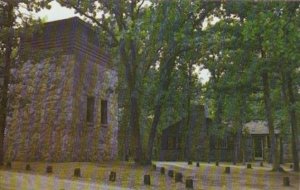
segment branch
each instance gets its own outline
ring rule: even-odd
[[[93,16],[88,14],[80,8],[77,6],[73,4],[68,1],[63,0],[58,2],[63,6],[68,6],[72,8],[81,15],[82,15],[89,19],[93,22],[98,26],[100,27],[110,35],[113,41],[112,47],[113,45],[113,47],[117,46],[118,42],[118,41],[115,34],[114,33],[107,25],[103,19],[103,23],[102,23],[94,17]]]
[[[138,18],[139,14],[141,8],[145,1],[146,0],[142,0],[141,4],[138,6],[137,13],[136,14]]]

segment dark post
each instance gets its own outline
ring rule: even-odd
[[[74,176],[77,177],[81,177],[81,172],[80,168],[75,168],[74,171]]]
[[[29,171],[31,170],[30,164],[27,164],[25,168],[28,172]]]
[[[193,179],[186,179],[186,188],[193,189]]]
[[[110,181],[114,182],[116,179],[116,172],[112,171],[111,172],[109,176],[109,181]]]
[[[175,173],[175,182],[182,182],[183,175],[181,174],[183,173]]]
[[[217,160],[216,162],[216,166],[219,166],[219,162]]]
[[[262,167],[264,166],[262,160],[260,163],[261,168]]]
[[[157,167],[155,166],[157,165],[153,164],[152,167],[154,171],[155,171]]]
[[[168,173],[169,178],[170,177],[174,177],[174,171],[173,170],[169,170]]]
[[[200,165],[198,161],[196,164],[196,167],[199,167]]]
[[[293,164],[290,164],[290,169],[293,169]]]
[[[161,167],[160,172],[161,174],[165,174],[165,168],[163,167]]]
[[[46,169],[46,173],[52,173],[53,171],[53,170],[52,166],[47,166]]]
[[[290,182],[289,177],[283,177],[283,185],[286,186],[290,186]]]
[[[192,161],[189,160],[188,163],[188,165],[192,165]]]
[[[144,185],[150,185],[151,184],[150,181],[150,175],[144,175]]]
[[[247,169],[251,169],[252,168],[251,164],[247,164]]]
[[[225,167],[225,172],[226,174],[230,174],[230,167]]]

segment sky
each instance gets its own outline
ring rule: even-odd
[[[77,14],[75,14],[74,10],[60,6],[56,1],[54,1],[50,3],[51,5],[51,9],[44,9],[37,13],[34,13],[34,15],[32,15],[36,18],[44,18],[47,22],[51,21],[64,19],[76,16],[80,16]],[[199,79],[202,83],[206,83],[209,79],[210,75],[209,71],[205,69],[201,70],[199,69],[201,68],[196,68],[195,71],[199,75]]]
[[[34,17],[38,18],[38,17],[42,18],[46,18],[46,21],[50,21],[59,20],[76,16],[80,16],[74,14],[74,10],[60,6],[56,1],[54,1],[50,3],[51,7],[51,9],[44,9],[39,12],[34,14]]]

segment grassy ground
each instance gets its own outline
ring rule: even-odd
[[[265,167],[260,167],[258,163],[252,163],[253,169],[248,169],[243,165],[233,165],[222,163],[218,167],[213,164],[200,163],[200,167],[196,167],[194,162],[192,166],[182,162],[155,162],[157,168],[155,172],[151,167],[145,167],[137,166],[132,163],[124,163],[120,162],[106,163],[30,163],[32,171],[25,171],[25,167],[26,163],[20,162],[12,162],[12,169],[7,172],[2,168],[4,172],[0,172],[0,189],[6,189],[1,187],[1,183],[5,183],[5,178],[9,180],[16,187],[6,188],[7,189],[59,189],[57,190],[90,189],[116,189],[120,187],[131,189],[168,189],[172,190],[176,189],[180,190],[185,189],[185,179],[192,178],[194,182],[194,189],[271,189],[275,190],[284,189],[295,189],[300,190],[299,185],[300,177],[299,173],[292,172],[287,165],[282,165],[286,172],[280,173],[270,171],[271,167],[265,163]],[[175,183],[174,178],[168,177],[167,174],[169,169],[183,173],[183,183]],[[151,186],[147,186],[143,185],[143,178],[145,174],[150,174],[151,178]],[[109,175],[111,171],[115,171],[117,174],[116,182],[109,182]],[[283,177],[289,176],[291,185],[290,187],[283,187]],[[80,167],[82,176],[81,178],[73,177],[74,169]],[[53,174],[45,174],[47,164],[53,166]],[[225,166],[231,166],[231,174],[224,174]],[[159,171],[160,167],[166,167],[166,175],[161,175]],[[28,178],[28,180],[22,184],[17,180]],[[29,176],[40,176],[33,179]],[[10,173],[9,179],[6,173]]]

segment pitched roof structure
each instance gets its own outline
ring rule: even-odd
[[[265,135],[269,134],[269,129],[266,121],[250,121],[252,122],[247,122],[249,123],[244,124],[243,128],[244,132],[246,132],[250,134],[257,135]],[[279,134],[280,132],[279,130],[275,129],[275,134]]]

